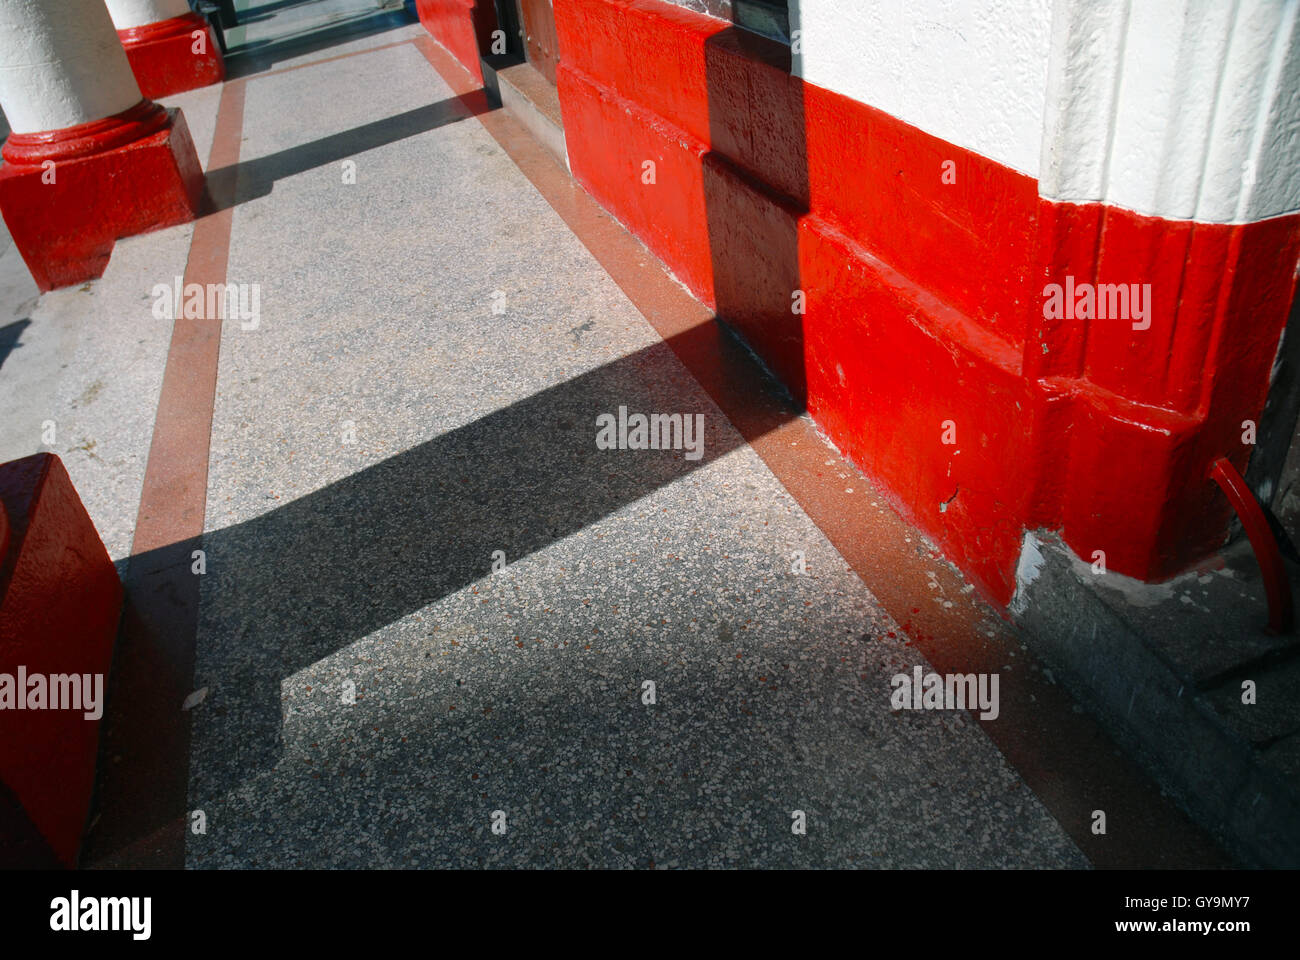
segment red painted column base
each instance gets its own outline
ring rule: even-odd
[[[10,697],[32,692],[15,690],[20,666],[27,676],[88,675],[101,677],[99,706],[102,710],[121,607],[123,592],[115,568],[58,456],[39,454],[0,465],[0,499],[9,523],[8,546],[0,560],[0,674],[9,676]],[[100,720],[86,718],[84,709],[15,709],[0,690],[0,795],[9,799],[0,818],[0,850],[23,847],[25,824],[11,822],[23,814],[57,861],[68,868],[76,865],[94,787]]]
[[[116,239],[192,220],[199,213],[205,178],[182,113],[144,101],[119,115],[61,130],[29,134],[12,133],[0,154],[5,162],[0,168],[0,212],[41,291],[83,282],[102,275]]]
[[[205,19],[195,12],[159,22],[117,31],[143,96],[147,98],[158,98],[220,82],[225,78],[224,61],[214,34]],[[195,44],[202,39],[202,52],[195,52]]]

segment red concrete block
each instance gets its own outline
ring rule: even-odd
[[[672,266],[679,279],[706,304],[714,305],[711,251],[702,164],[706,145],[688,138],[654,119],[654,114],[593,85],[562,61],[556,73],[564,117],[566,140],[581,144],[581,150],[570,152],[573,177],[660,257]]]
[[[555,23],[562,57],[561,66],[593,81],[625,97],[634,96],[629,86],[633,83],[626,50],[638,49],[638,59],[648,52],[629,45],[628,30],[631,19],[627,9],[627,0],[613,0],[605,4],[577,3],[554,4]],[[561,111],[565,111],[564,100],[561,96]],[[565,115],[565,126],[567,131],[568,119]],[[561,82],[557,72],[557,86]]]
[[[116,239],[192,220],[199,210],[205,178],[182,113],[143,99],[138,105],[117,115],[67,129],[33,134],[11,134],[2,151],[4,163],[0,168],[0,210],[17,246],[42,291],[83,282],[102,275]]]
[[[143,96],[154,99],[220,82],[225,78],[224,61],[214,33],[205,19],[196,12],[162,21],[117,31]]]
[[[0,783],[3,793],[12,796],[59,862],[70,868],[76,865],[94,785],[100,721],[86,712],[102,712],[123,594],[116,571],[58,456],[40,454],[0,465],[0,500],[8,519],[8,542],[0,562]],[[84,699],[72,710],[66,677],[91,678],[78,691],[99,698],[94,711]],[[43,678],[44,708],[34,710],[37,680]],[[28,678],[25,691],[17,687],[20,675]],[[25,694],[24,709],[17,709],[17,697]]]
[[[815,213],[837,224],[864,247],[998,335],[1018,343],[1025,337],[1027,304],[1038,301],[1029,281],[1037,207],[1037,183],[1031,178],[933,136],[879,110],[811,84],[803,84],[811,203]]]
[[[800,268],[807,301],[804,350],[808,383],[808,410],[847,457],[876,481],[897,510],[927,535],[993,599],[1005,605],[1014,589],[1013,575],[1033,476],[1025,467],[1035,461],[1031,393],[1019,374],[1015,347],[985,333],[970,319],[880,261],[851,248],[852,241],[809,218],[800,233]]]
[[[465,67],[480,85],[483,81],[480,54],[491,49],[491,33],[497,26],[492,0],[415,0],[417,15],[424,28]]]
[[[590,61],[589,75],[625,97],[639,103],[702,142],[711,143],[716,125],[709,98],[699,95],[706,87],[712,40],[727,35],[727,24],[671,5],[666,11],[663,4],[644,4],[633,1],[623,8],[606,8],[601,15],[589,6],[588,29],[600,30],[596,37],[603,40],[612,34],[605,22],[612,16],[625,53],[619,58],[611,50],[597,51],[584,44],[561,43],[567,59],[572,48],[574,56]]]

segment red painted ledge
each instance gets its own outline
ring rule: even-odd
[[[483,83],[480,54],[490,49],[492,32],[498,28],[495,11],[492,0],[415,0],[416,12],[421,23],[433,38],[452,54],[463,67],[468,70],[478,85]]]
[[[162,21],[117,31],[143,96],[147,98],[158,98],[220,82],[225,78],[224,60],[215,36],[206,20],[196,12]]]

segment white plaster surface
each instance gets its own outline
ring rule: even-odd
[[[929,133],[1037,177],[1052,17],[1050,0],[874,0],[868,3],[846,3],[841,0],[791,0],[792,29],[800,30],[795,69],[807,81],[872,105]]]
[[[141,99],[141,94],[104,3],[84,0],[0,0],[0,103],[14,132],[27,133],[59,129],[95,120],[126,110]]]
[[[123,29],[140,26],[186,15],[191,11],[187,0],[105,0],[116,29]]]
[[[1075,202],[1102,201],[1150,215],[1213,222],[1249,222],[1300,209],[1300,32],[1296,27],[1298,0],[1243,0],[1239,3],[1208,3],[1203,0],[1088,0],[1056,3],[1039,190],[1049,198]]]

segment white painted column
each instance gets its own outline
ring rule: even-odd
[[[102,0],[0,0],[0,103],[14,133],[32,133],[66,128],[110,116],[127,110],[143,99],[110,15]]]
[[[1074,202],[1104,202],[1149,215],[1221,223],[1251,222],[1300,209],[1300,152],[1296,147],[1300,116],[1300,0],[1242,0],[1236,3],[1208,3],[1203,0],[1088,0],[1057,0],[1054,11],[1039,192],[1050,199]]]
[[[107,6],[115,27],[120,30],[142,26],[190,14],[191,10],[187,0],[107,0]]]

